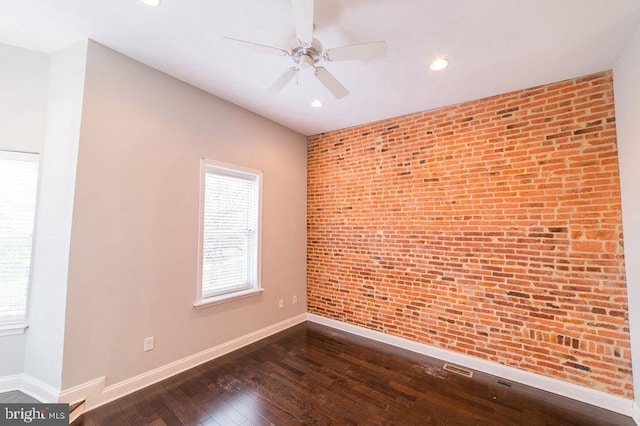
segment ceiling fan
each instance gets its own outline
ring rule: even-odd
[[[319,64],[322,61],[331,61],[365,60],[383,58],[386,54],[386,43],[382,41],[351,45],[326,49],[317,39],[313,38],[314,22],[314,0],[292,0],[294,23],[297,37],[292,41],[288,50],[224,36],[224,41],[230,45],[248,48],[258,52],[280,56],[288,56],[295,64],[286,70],[269,88],[269,92],[276,93],[283,89],[293,78],[298,76],[301,69],[313,68],[315,77],[339,100],[350,93],[332,74]]]

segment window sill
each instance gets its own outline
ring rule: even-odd
[[[0,336],[5,336],[23,334],[28,326],[28,324],[26,323],[19,323],[17,324],[9,324],[0,326]]]
[[[206,307],[220,304],[240,299],[262,294],[263,290],[261,287],[257,289],[252,289],[235,292],[222,295],[218,296],[211,297],[197,301],[194,305],[195,309],[201,309]]]

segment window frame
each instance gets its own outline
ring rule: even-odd
[[[263,171],[248,168],[201,157],[200,164],[199,216],[198,227],[197,293],[196,301],[193,305],[196,309],[257,295],[263,292],[261,276],[262,238],[262,209],[263,187]],[[206,177],[209,172],[216,172],[221,175],[241,177],[252,176],[257,182],[257,220],[256,241],[255,282],[250,284],[248,288],[244,287],[238,290],[231,290],[203,298],[203,272],[204,266],[203,262],[204,234],[204,218]]]
[[[19,151],[3,149],[0,149],[0,158],[3,159],[22,161],[36,164],[36,184],[34,206],[34,214],[32,220],[32,233],[29,265],[29,269],[26,286],[26,298],[23,319],[12,322],[0,323],[0,336],[9,336],[24,333],[28,327],[29,303],[32,286],[33,267],[35,254],[36,224],[38,211],[39,199],[41,166],[40,161],[40,154],[36,152]]]

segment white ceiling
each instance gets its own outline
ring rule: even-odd
[[[324,66],[350,90],[350,96],[336,101],[307,69],[301,73],[299,85],[292,83],[276,96],[265,91],[291,63],[289,58],[271,56],[226,46],[220,41],[223,35],[287,49],[295,35],[290,0],[162,0],[161,7],[151,8],[133,0],[0,0],[0,43],[48,52],[54,52],[87,37],[198,87],[307,135],[319,133],[582,75],[611,68],[640,19],[640,0],[315,0],[315,35],[327,48],[371,41],[386,40],[388,53],[385,59],[362,62],[325,62]],[[437,56],[448,56],[451,66],[438,74],[429,70],[428,65]],[[308,104],[316,98],[324,102],[324,108],[314,109]]]

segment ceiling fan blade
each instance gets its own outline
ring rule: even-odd
[[[349,91],[331,74],[323,67],[317,67],[315,70],[315,75],[318,79],[337,99],[341,99],[349,94]]]
[[[313,37],[314,4],[314,0],[292,0],[293,12],[294,21],[297,39],[305,45],[311,45]]]
[[[243,40],[227,37],[222,37],[225,44],[231,47],[236,47],[247,48],[259,53],[263,53],[268,54],[279,56],[286,56],[290,54],[286,50]]]
[[[386,42],[382,41],[374,42],[338,47],[325,50],[324,56],[327,60],[332,61],[361,60],[365,60],[382,58],[386,56]]]
[[[297,71],[295,67],[292,67],[287,70],[272,84],[268,90],[268,92],[274,94],[280,92],[293,78],[296,74]]]

